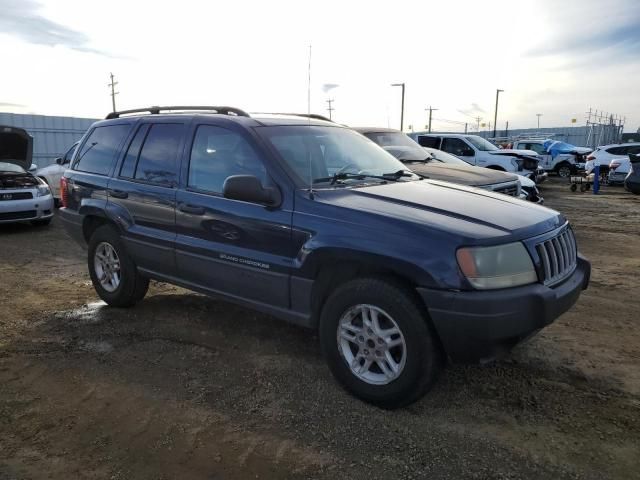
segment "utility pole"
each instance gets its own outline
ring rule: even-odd
[[[509,121],[506,121],[505,133],[505,137],[508,137],[509,125]]]
[[[432,113],[433,111],[437,111],[439,109],[432,108],[430,105],[429,108],[424,110],[427,111],[427,110],[429,111],[428,124],[428,132],[431,133],[432,121]]]
[[[496,89],[496,99],[494,117],[494,125],[493,136],[495,139],[496,135],[497,122],[498,108],[499,94],[505,91],[500,89]]]
[[[404,82],[402,83],[392,84],[390,85],[395,87],[398,86],[402,87],[401,108],[401,121],[400,130],[403,131],[404,108],[405,90],[405,84]]]
[[[468,123],[465,123],[465,129],[464,133],[467,134],[468,132]]]
[[[115,81],[114,82],[114,77],[113,73],[110,73],[111,83],[108,84],[109,87],[111,87],[111,91],[112,103],[113,112],[116,112],[115,95],[119,94],[119,92],[115,92],[115,86],[119,83]]]
[[[536,114],[537,118],[537,129],[539,132],[540,126],[540,117],[544,114],[540,113],[538,113]]]
[[[327,108],[329,115],[329,119],[332,120],[332,113],[335,109],[332,106],[332,101],[333,103],[334,99],[327,99],[326,102],[328,104],[328,108]]]

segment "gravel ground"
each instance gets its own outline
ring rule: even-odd
[[[353,399],[334,383],[321,357],[317,338],[308,332],[254,312],[166,285],[154,283],[144,302],[129,310],[111,309],[98,302],[87,275],[85,253],[67,238],[58,222],[41,229],[18,225],[0,227],[0,479],[80,478],[101,479],[395,478],[482,479],[640,478],[640,282],[640,199],[615,188],[604,188],[602,195],[572,193],[557,181],[542,188],[548,206],[562,211],[573,223],[581,251],[591,259],[594,268],[591,286],[572,310],[502,360],[485,366],[449,366],[430,395],[411,407],[388,413]]]

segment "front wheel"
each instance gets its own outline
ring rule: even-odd
[[[337,289],[326,302],[321,315],[319,332],[323,353],[334,376],[345,389],[361,399],[384,408],[396,408],[410,404],[417,400],[429,390],[435,381],[442,365],[441,349],[424,316],[420,305],[405,288],[385,279],[364,278],[350,281]]]
[[[571,168],[568,164],[563,164],[558,166],[557,170],[556,170],[558,175],[562,178],[568,178],[571,174]]]
[[[93,285],[100,298],[110,305],[117,307],[129,307],[143,299],[148,289],[149,280],[138,273],[136,266],[125,250],[123,242],[115,229],[108,225],[103,225],[94,232],[90,239],[88,247],[88,268]]]

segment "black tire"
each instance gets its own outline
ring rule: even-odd
[[[31,222],[32,226],[41,227],[47,226],[51,223],[52,219],[52,218],[45,218],[47,219],[33,220]]]
[[[558,165],[557,165],[555,170],[556,170],[557,175],[561,177],[562,178],[567,178],[571,176],[572,170],[571,164],[567,163],[562,163]]]
[[[89,240],[88,249],[88,269],[94,287],[100,298],[105,301],[108,305],[116,307],[130,307],[142,300],[146,294],[150,280],[139,273],[135,264],[129,256],[117,231],[109,225],[103,225],[96,229]],[[120,282],[117,288],[112,292],[107,291],[101,284],[95,270],[94,259],[97,246],[104,242],[110,244],[115,251],[120,262]]]
[[[423,313],[424,309],[407,289],[389,280],[378,278],[363,278],[350,281],[337,288],[326,301],[320,317],[319,334],[323,353],[331,371],[339,383],[348,391],[357,397],[365,401],[387,409],[398,408],[413,403],[425,394],[433,385],[443,365],[443,355],[438,341]],[[396,323],[404,336],[406,347],[406,358],[403,369],[397,378],[384,385],[375,385],[358,378],[351,370],[345,358],[340,352],[337,338],[338,326],[341,318],[350,308],[361,304],[375,306],[390,315]]]
[[[577,190],[577,183],[576,185],[575,183],[571,185],[570,188],[571,191],[574,192]]]
[[[588,187],[587,188],[587,184],[581,184],[580,186],[580,190],[581,192],[585,192],[586,191]]]

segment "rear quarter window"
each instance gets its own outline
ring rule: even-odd
[[[92,131],[80,150],[76,155],[76,159],[73,169],[79,171],[103,175],[109,175],[115,161],[118,150],[129,130],[130,124],[117,124],[97,127]]]

